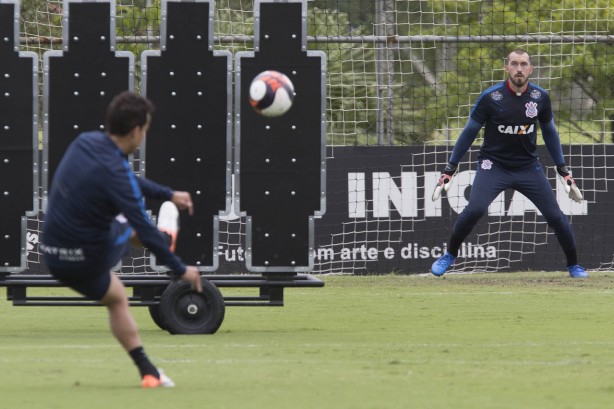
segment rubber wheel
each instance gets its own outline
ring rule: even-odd
[[[162,321],[162,320],[160,312],[160,308],[158,304],[154,305],[151,305],[148,307],[150,315],[156,325],[161,329],[166,330]]]
[[[224,318],[225,312],[225,305],[223,297],[219,289],[205,278],[202,278],[203,293],[198,293],[192,290],[189,283],[181,280],[171,282],[161,295],[159,306],[159,313],[163,329],[172,334],[214,334],[219,328]]]

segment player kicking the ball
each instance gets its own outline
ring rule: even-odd
[[[513,189],[521,193],[534,203],[554,231],[567,260],[566,265],[570,276],[576,278],[588,278],[586,270],[578,264],[575,241],[569,220],[560,209],[548,180],[538,160],[536,142],[538,123],[547,148],[556,165],[556,171],[562,179],[569,197],[579,203],[583,197],[565,164],[558,133],[555,127],[549,95],[545,90],[527,81],[533,70],[530,56],[525,50],[515,49],[508,56],[505,69],[509,76],[505,82],[492,86],[481,94],[471,112],[470,117],[455,145],[448,163],[433,194],[433,200],[438,200],[442,190],[447,191],[456,172],[460,161],[475,139],[480,129],[485,124],[484,140],[479,152],[477,172],[472,187],[468,204],[458,217],[448,244],[447,252],[432,264],[431,273],[437,276],[443,275],[454,262],[462,243],[497,196],[506,189]]]
[[[165,239],[148,217],[143,204],[143,196],[173,202],[180,210],[194,211],[189,192],[175,191],[134,174],[126,157],[139,147],[149,127],[154,107],[146,98],[127,91],[115,97],[108,108],[106,116],[107,133],[100,131],[82,133],[69,146],[60,163],[54,176],[44,220],[41,249],[51,274],[61,282],[91,299],[99,301],[108,308],[111,332],[131,357],[140,371],[142,388],[171,387],[175,384],[151,363],[142,346],[137,326],[129,310],[129,305],[122,281],[111,270],[128,250],[130,242],[142,244],[155,254],[159,263],[167,265],[171,270],[169,275],[188,281],[195,291],[202,291],[200,274],[196,267],[186,265],[171,251]]]

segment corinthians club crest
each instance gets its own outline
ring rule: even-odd
[[[537,103],[536,103],[532,101],[525,104],[526,110],[526,116],[529,118],[533,118],[537,116],[538,114],[537,107]]]

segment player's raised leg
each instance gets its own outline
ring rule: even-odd
[[[158,217],[157,224],[158,230],[164,233],[164,237],[168,238],[170,251],[175,253],[177,239],[179,228],[179,211],[176,205],[171,201],[164,201],[161,206]]]

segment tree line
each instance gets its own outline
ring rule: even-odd
[[[385,119],[385,130],[392,136],[384,143],[405,145],[436,141],[443,143],[453,141],[460,131],[478,94],[489,86],[504,79],[504,56],[515,47],[525,48],[533,57],[536,69],[532,80],[550,91],[556,112],[557,122],[564,143],[613,142],[614,92],[611,79],[614,75],[614,56],[608,36],[613,34],[607,16],[613,7],[610,0],[501,0],[497,1],[316,0],[308,2],[307,35],[311,38],[353,38],[349,42],[311,41],[308,48],[323,50],[328,55],[328,132],[330,145],[372,145],[382,142],[376,137]],[[144,50],[159,47],[160,0],[119,0],[116,4],[117,49],[131,51],[138,56]],[[21,30],[27,44],[21,49],[61,49],[63,3],[59,1],[21,0]],[[216,4],[215,36],[236,36],[236,41],[216,41],[215,48],[236,51],[249,50],[252,44],[240,38],[253,35],[253,2],[242,0],[218,0]],[[457,41],[453,38],[468,37],[507,36],[503,41]],[[152,37],[150,42],[123,42],[127,37]],[[387,41],[363,40],[382,33],[389,34]],[[536,39],[541,35],[556,39],[548,41]],[[443,36],[448,40],[432,40]]]

